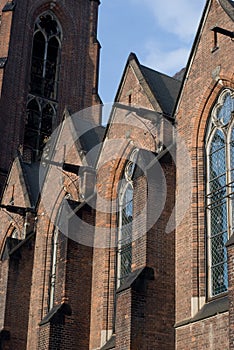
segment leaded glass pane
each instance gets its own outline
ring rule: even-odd
[[[225,232],[227,229],[227,208],[226,201],[224,200],[220,203],[219,203],[215,206],[216,205],[210,207],[211,215],[211,236],[214,236],[222,232]]]
[[[229,183],[230,190],[230,194],[231,206],[230,211],[231,209],[232,223],[231,227],[232,231],[231,233],[232,233],[234,228],[234,127],[232,126],[230,137],[229,151],[230,153],[230,185]]]
[[[231,96],[230,93],[226,93],[224,97],[223,103],[222,107],[221,105],[217,111],[217,117],[218,119],[223,121],[224,124],[228,124],[231,118],[231,112],[234,111],[234,100]]]
[[[120,286],[124,281],[131,271],[132,257],[132,231],[133,209],[133,190],[131,182],[123,181],[122,186],[123,188],[123,192],[120,199],[119,227],[118,250],[118,267],[119,265],[118,282]]]
[[[225,148],[225,144],[224,137],[223,133],[219,130],[217,130],[212,139],[211,143],[209,159],[210,167],[210,180],[215,179],[219,176],[226,173],[226,169]],[[225,185],[225,178],[220,185]]]
[[[234,110],[234,100],[231,92],[224,91],[213,111],[213,125],[216,129],[210,141],[208,156],[208,185],[207,202],[209,225],[208,229],[209,235],[209,255],[210,277],[211,296],[215,296],[226,291],[228,287],[227,253],[226,248],[226,244],[231,234],[234,221],[232,211],[234,183],[234,128],[230,131],[232,120],[232,113]],[[229,145],[227,141],[230,137]]]
[[[224,292],[227,291],[228,285],[228,277],[227,262],[214,266],[212,266],[211,271],[212,291],[212,295],[214,296]]]
[[[230,167],[232,172],[231,173],[232,176],[231,177],[233,182],[234,178],[234,127],[232,127],[232,129],[230,139]]]

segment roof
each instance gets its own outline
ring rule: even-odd
[[[40,167],[40,162],[33,163],[29,164],[27,163],[21,162],[22,169],[29,196],[31,203],[31,205],[35,207],[39,198],[41,187],[42,184],[44,179],[46,168]]]
[[[82,161],[86,161],[87,165],[95,167],[99,153],[100,148],[102,143],[105,132],[105,127],[101,125],[98,125],[91,120],[87,120],[84,115],[75,115],[71,119],[73,127],[72,133],[74,136],[74,143],[77,149],[81,156]]]
[[[171,116],[181,87],[181,81],[165,74],[154,70],[141,64],[140,63],[135,53],[130,53],[127,61],[117,93],[115,98],[115,102],[119,102],[119,96],[121,92],[121,88],[124,83],[124,79],[127,73],[127,68],[131,65],[138,79],[141,83],[147,94],[149,89],[152,93],[148,95],[149,99],[154,106],[159,105],[163,113]]]
[[[144,77],[146,80],[151,90],[159,104],[162,110],[165,114],[171,115],[180,89],[181,83],[180,81],[174,78],[169,76],[142,65],[140,65],[140,68]]]
[[[80,145],[86,156],[86,160],[88,165],[95,167],[99,152],[103,139],[105,131],[105,127],[101,126],[94,126],[81,135],[79,139]]]

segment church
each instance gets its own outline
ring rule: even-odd
[[[1,19],[0,28],[0,264],[0,350],[195,350],[208,349],[213,350],[234,349],[234,210],[233,206],[234,182],[234,0],[207,0],[186,67],[173,77],[169,76],[142,65],[129,46],[129,54],[113,104],[109,109],[107,126],[102,126],[102,118],[106,111],[98,92],[100,45],[97,35],[99,0],[0,0]]]

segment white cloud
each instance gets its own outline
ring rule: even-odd
[[[194,0],[196,1],[188,0],[141,0],[141,4],[144,3],[153,13],[158,25],[164,30],[168,32],[168,33],[172,33],[178,36],[180,40],[187,42],[193,37],[197,27],[201,14],[201,10],[205,3],[205,0]],[[140,0],[131,0],[134,2]]]
[[[180,48],[166,52],[163,51],[159,49],[160,48],[154,44],[156,43],[148,43],[147,45],[147,49],[148,53],[145,59],[142,63],[143,64],[161,72],[163,72],[169,75],[173,75],[177,72],[182,68],[186,66],[187,61],[190,50],[190,48],[185,48],[187,47]]]

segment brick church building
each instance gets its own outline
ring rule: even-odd
[[[232,233],[234,222],[233,203],[234,161],[234,74],[233,66],[234,31],[234,2],[230,0],[207,0],[186,68],[174,77],[170,77],[141,64],[133,52],[129,55],[113,105],[108,109],[109,123],[105,128],[101,124],[101,118],[106,112],[98,93],[100,43],[97,38],[97,25],[99,0],[76,0],[76,7],[73,0],[34,0],[14,1],[0,0],[1,12],[0,37],[0,181],[1,191],[0,214],[0,350],[109,350],[167,350],[234,349],[234,241]]]

